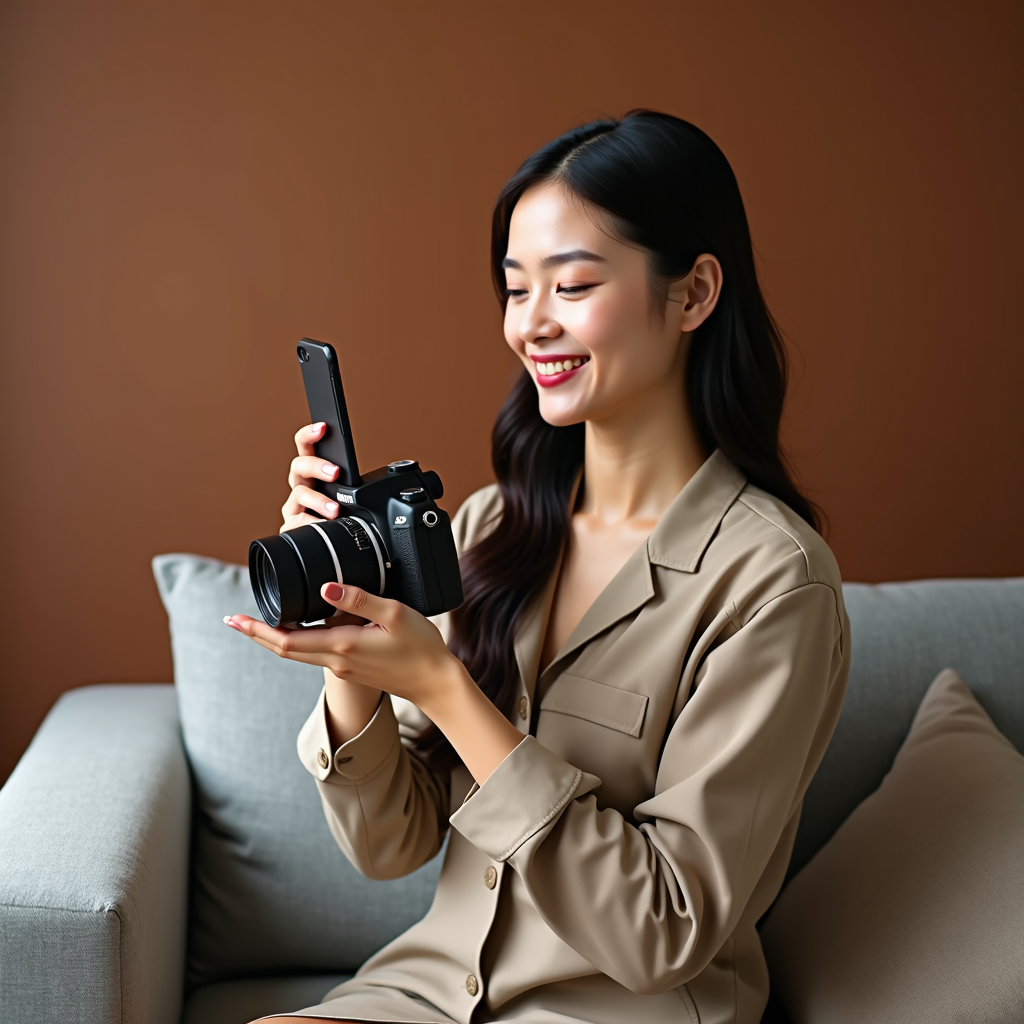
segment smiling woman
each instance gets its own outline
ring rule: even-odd
[[[849,665],[848,627],[836,562],[815,529],[815,513],[788,476],[778,440],[786,377],[783,348],[758,288],[749,233],[735,177],[720,149],[693,125],[667,115],[639,112],[570,131],[530,158],[500,195],[493,220],[492,269],[503,307],[505,339],[525,369],[497,418],[492,447],[497,484],[472,496],[452,521],[467,600],[434,624],[403,605],[333,582],[320,592],[340,613],[325,629],[287,631],[238,615],[226,622],[279,655],[325,667],[325,689],[298,740],[299,757],[316,780],[333,835],[349,860],[370,877],[388,878],[414,871],[450,840],[435,902],[425,919],[378,953],[320,1004],[279,1019],[443,1022],[548,1021],[572,1024],[697,1020],[755,1024],[765,1007],[769,981],[755,925],[782,886],[806,790],[838,719]],[[283,529],[339,513],[312,484],[339,471],[313,453],[323,423],[299,431]]]

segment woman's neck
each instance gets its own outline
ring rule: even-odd
[[[655,393],[647,392],[627,408],[601,421],[588,421],[586,427],[584,492],[578,511],[607,524],[647,521],[653,526],[706,458],[690,413],[682,381],[672,373]]]

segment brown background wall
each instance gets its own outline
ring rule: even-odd
[[[0,779],[5,777],[58,693],[82,682],[170,679],[166,624],[148,568],[151,555],[177,549],[242,561],[249,538],[276,529],[293,430],[304,421],[304,401],[291,345],[304,333],[340,348],[363,466],[412,455],[443,474],[451,508],[488,479],[488,428],[515,366],[504,351],[485,261],[490,204],[501,183],[536,146],[575,123],[642,104],[686,116],[711,133],[732,160],[743,190],[769,301],[792,345],[795,373],[785,432],[800,475],[831,518],[830,540],[848,579],[1024,574],[1022,366],[1024,5],[996,4],[651,3],[255,2],[7,2],[0,9],[0,334],[2,346],[2,438]]]

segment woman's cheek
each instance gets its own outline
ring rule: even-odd
[[[513,311],[507,311],[505,315],[503,327],[504,337],[508,346],[515,352],[521,356],[525,353],[525,344],[520,336],[518,331],[519,319]]]

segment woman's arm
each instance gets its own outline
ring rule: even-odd
[[[441,728],[475,779],[482,783],[524,737],[479,690],[460,661],[447,648],[437,626],[407,606],[336,584],[325,584],[321,594],[340,611],[369,621],[364,624],[298,630],[276,629],[247,616],[227,617],[226,623],[282,657],[323,666],[329,675],[320,701],[299,735],[299,758],[317,780],[333,835],[346,856],[362,873],[378,879],[398,877],[418,868],[437,852],[448,827],[450,780],[439,776],[402,744],[389,693],[409,700]]]

